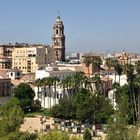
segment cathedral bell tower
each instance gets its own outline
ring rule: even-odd
[[[53,43],[53,47],[55,51],[55,60],[58,61],[65,61],[65,42],[64,27],[62,20],[61,22],[60,16],[58,16],[55,23],[53,27],[53,34],[52,39]]]

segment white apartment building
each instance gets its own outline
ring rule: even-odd
[[[75,72],[73,71],[68,69],[66,70],[67,69],[63,70],[59,70],[58,68],[47,66],[49,67],[41,67],[40,69],[36,70],[35,75],[35,79],[39,79],[39,78],[41,79],[45,77],[57,77],[61,80],[65,79],[66,77],[71,75],[71,74]],[[43,87],[42,89],[41,87],[39,90],[40,93],[44,93],[45,92],[47,95],[47,93],[51,92],[50,96],[44,95],[42,94],[41,98],[39,99],[41,102],[42,107],[47,108],[49,108],[58,103],[59,98],[62,98],[63,96],[63,88],[61,86],[57,86],[56,91],[57,97],[55,98],[53,97],[55,90],[53,86],[52,85],[50,92],[48,86],[47,88],[45,88],[46,91],[44,91]],[[38,89],[37,87],[33,88],[35,89],[35,99],[39,98],[37,97]],[[68,92],[66,91],[65,91],[66,93]]]

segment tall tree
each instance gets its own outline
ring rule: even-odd
[[[40,95],[38,94],[40,94],[39,90],[42,85],[42,82],[40,78],[38,79],[36,79],[33,83],[34,86],[37,86],[37,97],[39,100]]]
[[[48,106],[49,104],[49,99],[47,91],[47,85],[48,87],[47,78],[45,76],[42,80],[41,78],[42,87],[43,85],[42,90],[42,97],[44,104],[44,109],[46,105],[46,102],[45,97],[47,96],[48,101],[47,102]]]
[[[50,104],[50,109],[52,105],[51,101],[52,97],[51,87],[53,86],[53,78],[51,77],[47,77],[47,80],[49,92]]]
[[[19,99],[21,108],[26,112],[28,112],[31,107],[33,103],[35,94],[33,90],[30,86],[30,85],[26,83],[22,83],[20,84],[16,87],[14,88],[12,92],[13,96]]]
[[[85,64],[87,68],[88,66],[88,76],[90,76],[90,72],[89,68],[91,63],[91,57],[89,56],[85,56],[83,61]]]
[[[94,83],[95,85],[96,90],[99,92],[103,93],[103,85],[101,79],[99,75],[93,75],[95,76],[91,77],[91,83]],[[93,89],[92,90],[93,92]]]
[[[127,77],[127,81],[129,86],[130,95],[132,110],[133,117],[133,121],[134,125],[135,123],[136,119],[135,121],[135,116],[137,116],[137,110],[136,99],[133,87],[132,85],[133,85],[134,70],[134,66],[131,64],[125,64],[124,67],[124,71]]]
[[[107,132],[108,134],[106,139],[109,140],[130,140],[128,139],[128,135],[127,120],[126,122],[125,118],[122,117],[120,113],[116,113],[115,115],[111,116],[108,122]]]
[[[136,61],[135,66],[135,68],[138,74],[140,74],[140,61]]]
[[[117,59],[113,59],[112,62],[112,66],[114,67],[115,73],[115,80],[114,80],[116,83],[116,76],[117,68],[119,64],[119,61]]]
[[[20,101],[16,98],[11,98],[7,103],[3,105],[2,110],[2,116],[0,122],[0,136],[3,136],[8,134],[9,133],[14,132],[20,128],[20,124],[22,123],[24,116],[24,114],[22,110],[19,105],[20,103]]]
[[[66,96],[69,98],[71,94],[74,94],[70,91],[74,88],[73,84],[74,86],[73,79],[73,74],[68,76],[67,77],[60,81],[59,85],[63,88],[63,97],[67,97]]]
[[[45,93],[47,90],[46,91],[48,85],[49,92],[47,94],[46,92],[48,99],[48,107],[51,107],[51,98],[52,96],[51,87],[53,84],[53,78],[51,77],[46,77],[42,79],[45,87]],[[43,97],[45,98],[45,96]],[[44,100],[45,103],[45,99]]]
[[[133,87],[136,89],[134,90],[136,93],[136,97],[137,101],[136,99],[137,103],[137,109],[138,113],[137,111],[138,115],[138,121],[140,118],[140,73],[139,75],[138,73],[134,75],[133,82]]]
[[[138,121],[140,118],[140,61],[138,61],[135,63],[135,67],[137,74],[135,74],[134,79],[134,84],[136,87],[137,97],[138,111]]]
[[[113,58],[107,58],[105,64],[108,68],[108,77],[109,79],[110,70],[113,65]]]
[[[54,88],[54,97],[53,95],[55,102],[56,105],[57,94],[56,90],[58,83],[59,85],[60,79],[59,78],[55,76],[56,77],[52,77],[52,80]]]
[[[96,57],[91,60],[92,64],[96,66],[97,67],[97,71],[99,74],[100,76],[100,67],[102,64],[102,58],[101,60],[100,56],[98,56]]]
[[[121,64],[119,63],[118,63],[115,68],[117,73],[118,73],[119,77],[119,84],[120,82],[120,78],[123,71],[123,68]]]

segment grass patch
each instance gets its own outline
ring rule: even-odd
[[[29,117],[35,117],[36,115],[45,116],[51,116],[50,111],[49,109],[42,109],[36,112],[29,112],[24,116]]]

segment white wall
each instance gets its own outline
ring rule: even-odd
[[[63,89],[62,88],[58,86],[56,90],[57,95],[55,99],[54,96],[53,96],[55,92],[55,91],[54,87],[51,87],[51,91],[50,89],[51,93],[52,96],[50,97],[44,97],[44,93],[45,91],[43,91],[43,87],[42,89],[40,88],[39,87],[39,91],[41,94],[41,98],[39,98],[39,99],[41,102],[41,106],[45,108],[49,108],[55,105],[56,104],[58,104],[58,102],[61,96],[63,97]],[[36,86],[34,89],[35,93],[35,97],[34,100],[38,99],[38,98],[37,93],[38,93],[38,89]],[[50,92],[49,91],[48,87],[46,88],[46,94]]]
[[[50,73],[49,73],[44,70],[36,70],[35,75],[35,79],[39,79],[40,78],[41,79],[45,77],[49,77],[50,75]]]
[[[121,86],[125,84],[127,84],[127,79],[126,74],[125,76],[124,74],[120,76],[120,83]],[[115,75],[114,74],[112,75],[108,76],[114,80],[112,81],[114,84],[115,80]],[[119,75],[116,75],[116,82],[118,82],[119,84]]]
[[[72,72],[73,74],[73,71],[69,72],[71,71],[61,71],[57,73],[50,73],[48,72],[53,70],[51,68],[49,69],[46,68],[46,70],[42,69],[44,70],[36,70],[35,77],[35,79],[40,79],[38,78],[42,79],[42,78],[51,76],[52,77],[56,76],[57,77],[61,80],[65,78],[71,74]],[[44,94],[43,88],[41,89],[40,87],[39,92],[42,92],[42,95],[40,99],[39,99],[41,102],[42,107],[49,108],[58,103],[59,99],[58,100],[57,98],[55,102],[55,99],[52,97],[44,97],[43,92]],[[63,98],[63,88],[59,86],[58,85],[56,91],[57,93],[59,98],[60,98],[61,95]],[[35,98],[34,98],[35,100],[39,98],[37,96],[38,90],[38,88],[36,87],[34,87],[35,93]],[[54,87],[51,87],[51,94],[53,95],[55,92]],[[46,92],[49,93],[49,90],[47,86]],[[65,91],[66,92],[67,92],[66,88]],[[51,101],[51,106],[50,104]],[[49,71],[46,71],[47,70]]]
[[[108,97],[111,101],[111,103],[114,109],[116,109],[116,104],[115,99],[114,90],[110,90],[108,93]],[[127,79],[126,75],[121,75],[120,77],[120,86],[122,86],[126,84],[127,84]],[[110,75],[109,77],[113,79],[113,84],[115,81],[115,75]],[[116,82],[118,82],[119,84],[119,75],[116,75]]]

